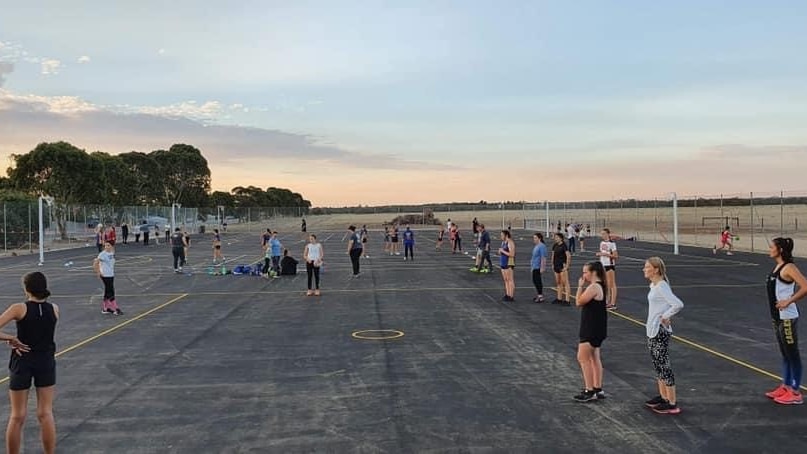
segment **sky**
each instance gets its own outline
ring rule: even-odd
[[[213,189],[227,191],[236,186],[287,187],[320,206],[477,201],[605,200],[663,196],[670,193],[708,195],[786,190],[807,192],[807,26],[807,1],[691,0],[652,3],[645,0],[505,1],[456,0],[358,1],[193,0],[117,2],[95,0],[0,2],[0,159],[5,165],[12,153],[26,153],[42,142],[65,140],[85,150],[114,153],[166,149],[173,143],[190,143],[201,149],[211,168]]]

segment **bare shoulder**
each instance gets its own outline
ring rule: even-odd
[[[54,303],[50,303],[52,306],[57,316],[59,315],[60,310],[58,305]]]

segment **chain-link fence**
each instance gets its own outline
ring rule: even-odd
[[[117,207],[91,205],[73,206],[43,204],[43,223],[45,250],[94,245],[96,226],[115,226],[119,233],[125,223],[132,234],[143,225],[162,233],[166,226],[175,226],[196,234],[218,228],[228,231],[258,233],[270,228],[284,232],[299,231],[302,218],[306,219],[309,231],[342,229],[351,224],[377,229],[386,223],[409,215],[426,223],[444,223],[448,220],[469,231],[474,218],[491,229],[508,228],[547,232],[564,231],[567,224],[576,224],[591,236],[597,236],[602,228],[608,228],[619,238],[672,244],[676,242],[675,228],[677,212],[678,244],[712,248],[720,243],[720,235],[726,226],[730,227],[733,247],[738,250],[759,252],[766,250],[771,239],[777,236],[789,236],[795,240],[795,255],[807,257],[807,192],[750,193],[742,194],[677,195],[677,210],[673,210],[673,194],[667,194],[650,199],[618,199],[583,202],[521,202],[344,208],[270,207],[157,207],[151,206]],[[39,247],[38,203],[4,202],[2,216],[3,250],[8,253],[37,251]]]

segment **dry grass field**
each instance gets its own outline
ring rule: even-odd
[[[679,244],[712,247],[718,240],[719,234],[728,219],[736,238],[734,245],[737,250],[763,252],[767,249],[770,239],[781,235],[793,237],[796,246],[795,255],[807,258],[807,205],[763,205],[739,207],[683,207],[678,209],[679,231]],[[553,230],[559,220],[562,224],[573,222],[591,225],[593,233],[604,227],[608,227],[615,234],[623,238],[635,237],[641,240],[672,244],[674,239],[673,210],[670,204],[656,208],[634,208],[550,210],[549,217]],[[443,223],[450,219],[464,229],[470,230],[472,219],[476,218],[491,230],[509,226],[515,229],[546,230],[546,212],[542,210],[526,210],[479,210],[434,212],[435,217]],[[307,217],[308,231],[344,229],[351,224],[358,226],[366,225],[372,231],[379,230],[399,214],[419,214],[421,213],[392,213],[312,215]],[[271,220],[230,225],[229,230],[260,233],[268,226],[278,230],[300,232],[300,218],[277,217]]]

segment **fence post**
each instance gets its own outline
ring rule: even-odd
[[[679,235],[678,202],[677,193],[673,192],[673,226],[674,230],[673,234],[674,238],[674,255],[679,255]]]
[[[4,252],[7,252],[7,217],[6,204],[4,201],[3,206],[3,222],[4,244]]]
[[[783,191],[780,191],[780,236],[784,236],[784,208],[783,201],[784,197],[783,195]]]
[[[753,196],[753,192],[751,192],[750,195],[750,201],[751,223],[751,252],[754,252],[754,245],[755,247],[754,238],[755,229],[754,222],[754,213]]]

